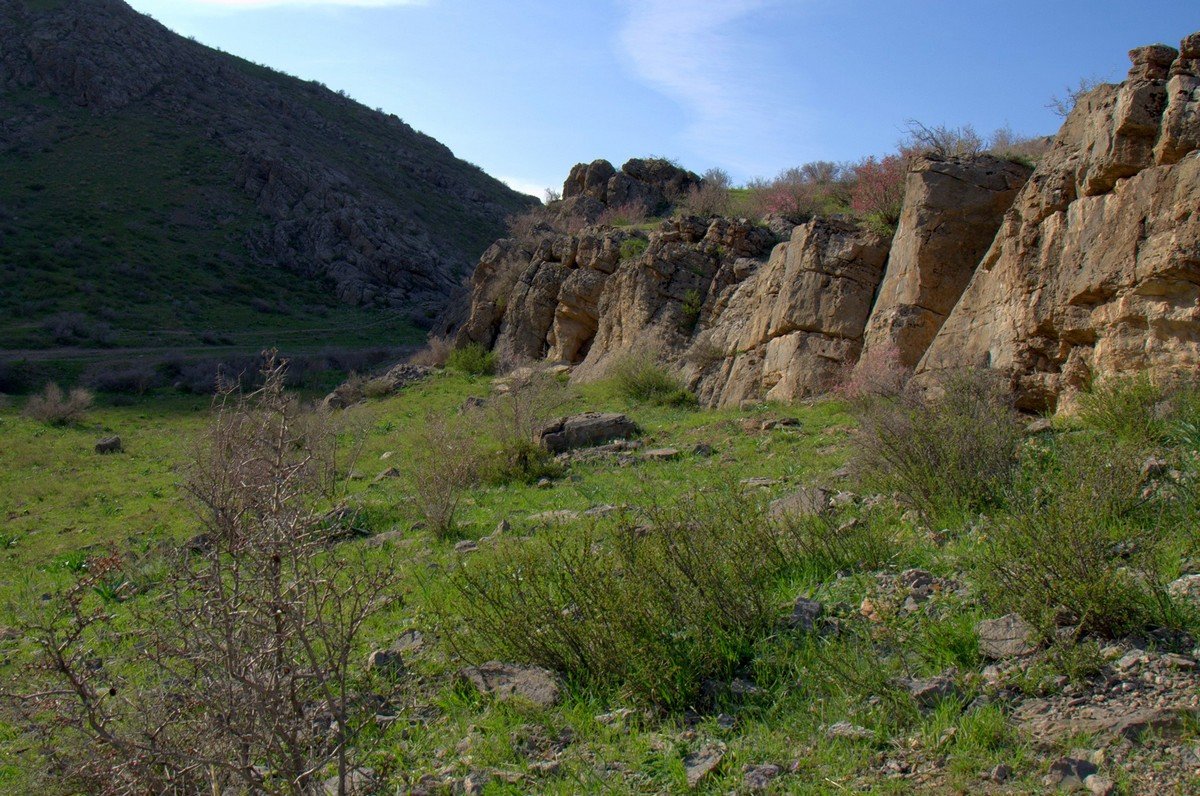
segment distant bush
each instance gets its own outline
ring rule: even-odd
[[[896,397],[902,393],[913,371],[903,365],[899,348],[893,343],[872,346],[865,351],[858,361],[848,368],[834,388],[832,393],[839,397],[854,401],[883,397]]]
[[[702,183],[691,188],[679,204],[685,213],[702,217],[725,216],[731,214],[732,200],[730,192],[732,182],[728,172],[715,168],[704,173]]]
[[[362,392],[367,398],[376,399],[381,399],[387,397],[392,394],[393,390],[392,382],[384,378],[378,378],[366,381],[362,386]]]
[[[1075,87],[1067,86],[1062,94],[1052,96],[1045,107],[1051,110],[1057,115],[1063,118],[1068,117],[1080,98],[1101,85],[1103,81],[1097,78],[1081,78]]]
[[[110,362],[87,369],[79,379],[85,387],[96,391],[129,395],[141,395],[151,389],[166,384],[162,374],[150,364],[140,365],[114,366]]]
[[[482,477],[491,483],[532,482],[544,477],[552,477],[561,474],[561,467],[546,450],[534,442],[535,435],[548,421],[563,414],[563,408],[574,396],[565,381],[542,369],[534,367],[528,373],[513,377],[508,392],[491,397],[480,414],[480,433],[495,441],[495,447],[485,456],[482,467]]]
[[[854,460],[858,470],[887,490],[899,493],[904,500],[928,516],[977,510],[1000,498],[1011,480],[1017,464],[1016,454],[1022,437],[1008,391],[989,372],[965,371],[947,376],[939,386],[940,395],[927,400],[912,392],[897,397],[864,402],[855,409],[861,426]]]
[[[1145,374],[1131,377],[1109,379],[1094,386],[1079,397],[1079,418],[1086,425],[1118,439],[1144,446],[1153,446],[1164,441],[1172,426],[1172,403],[1185,409],[1189,404],[1198,403],[1195,390],[1179,389],[1173,401],[1168,400],[1168,390],[1152,381]]]
[[[814,215],[838,213],[848,209],[853,178],[852,170],[830,161],[815,161],[781,171],[779,175],[770,180],[757,179],[748,183],[745,203],[748,214],[758,219],[773,213],[799,222],[805,221]]]
[[[855,181],[851,193],[851,208],[881,233],[890,234],[894,232],[903,208],[904,188],[907,171],[907,162],[902,156],[890,155],[880,160],[870,157],[853,166]]]
[[[29,398],[24,408],[24,415],[40,422],[58,425],[63,425],[77,423],[82,421],[93,402],[93,394],[84,388],[75,388],[66,394],[56,383],[47,383],[42,392]]]
[[[488,350],[478,343],[470,343],[464,346],[454,349],[448,354],[446,362],[447,367],[469,375],[490,375],[494,373],[496,368],[496,360],[494,352]]]
[[[454,346],[449,336],[431,335],[423,348],[409,357],[409,364],[432,367],[444,367],[447,363]]]
[[[617,391],[626,401],[664,406],[692,406],[696,404],[696,397],[687,390],[681,379],[657,363],[652,356],[631,354],[618,359],[609,367],[608,375],[612,380]]]
[[[454,534],[458,507],[466,491],[478,481],[481,465],[480,441],[472,429],[463,424],[451,424],[442,416],[430,413],[425,419],[412,452],[409,482],[413,491],[417,507],[432,533],[437,537],[446,538]]]
[[[690,332],[696,325],[703,307],[703,299],[699,291],[695,289],[689,289],[685,293],[681,308],[683,313],[685,328]]]
[[[945,125],[928,126],[916,120],[909,119],[906,128],[906,137],[900,145],[902,151],[919,151],[926,152],[942,157],[960,157],[976,155],[983,151],[986,143],[983,137],[969,124],[958,127],[949,127]]]

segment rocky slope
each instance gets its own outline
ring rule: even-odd
[[[851,373],[865,350],[916,372],[927,383],[941,370],[970,366],[995,367],[1010,376],[1025,409],[1046,409],[1091,378],[1131,372],[1194,369],[1200,361],[1200,240],[1200,154],[1200,39],[1200,33],[1184,40],[1181,53],[1161,45],[1134,50],[1131,76],[1119,86],[1101,86],[1081,99],[1037,169],[986,155],[958,158],[929,154],[912,160],[905,184],[904,210],[893,240],[844,218],[817,218],[797,226],[775,217],[759,223],[730,219],[670,218],[652,232],[592,226],[576,234],[544,229],[531,239],[504,239],[491,248],[475,272],[472,312],[458,339],[492,345],[507,361],[550,359],[573,364],[575,380],[597,379],[622,355],[647,352],[678,368],[705,405],[723,406],[750,400],[790,400],[824,391]],[[596,221],[598,207],[630,194],[610,165],[600,162],[575,166],[566,184],[560,214],[586,209],[586,221]],[[651,179],[662,196],[678,190],[668,174]]]
[[[368,109],[316,83],[297,80],[184,39],[117,0],[0,0],[0,99],[7,109],[0,130],[0,162],[8,188],[0,202],[12,209],[8,233],[16,239],[30,235],[24,226],[55,218],[56,206],[40,209],[39,196],[22,194],[20,187],[37,182],[44,196],[78,189],[79,172],[59,162],[71,146],[105,159],[114,134],[129,143],[123,175],[107,175],[106,202],[121,203],[123,191],[160,183],[180,163],[169,142],[187,141],[186,152],[204,153],[206,169],[190,168],[191,184],[162,184],[154,205],[124,208],[127,221],[154,228],[172,225],[191,244],[191,227],[217,226],[211,217],[227,207],[246,223],[222,254],[246,270],[275,266],[330,285],[345,302],[406,309],[418,317],[441,306],[491,241],[501,234],[505,217],[529,206],[534,200],[516,193],[394,117]],[[62,233],[88,239],[99,234],[82,221]],[[140,133],[148,128],[155,134],[141,147]],[[37,279],[36,272],[21,271],[16,280]],[[102,168],[81,155],[90,171]]]

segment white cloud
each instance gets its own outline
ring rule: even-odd
[[[511,177],[499,177],[500,180],[513,190],[543,199],[547,186],[533,180]]]
[[[625,0],[626,16],[619,35],[618,47],[637,78],[680,104],[692,116],[685,136],[698,153],[715,161],[704,165],[722,165],[745,171],[754,171],[755,153],[760,144],[771,146],[799,124],[797,108],[780,107],[768,88],[777,79],[763,63],[761,42],[737,34],[737,22],[780,1],[776,0]]]

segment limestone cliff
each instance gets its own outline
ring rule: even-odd
[[[974,277],[920,363],[919,377],[965,365],[987,366],[1009,373],[1024,408],[1048,409],[1093,379],[1137,372],[1194,372],[1200,362],[1200,158],[1196,150],[1200,134],[1200,33],[1185,38],[1180,51],[1159,45],[1131,51],[1132,69],[1123,84],[1101,86],[1080,99],[1027,186],[1021,192]]]

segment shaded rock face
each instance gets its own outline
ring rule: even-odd
[[[442,306],[483,251],[504,229],[504,218],[535,203],[458,159],[444,146],[392,116],[370,110],[322,86],[262,69],[179,36],[118,0],[74,0],[58,3],[0,0],[0,96],[18,91],[49,95],[115,118],[168,120],[181,134],[219,143],[227,154],[228,191],[251,197],[265,218],[250,240],[238,241],[251,260],[276,262],[302,275],[329,281],[346,302],[407,308],[418,318]],[[70,135],[57,129],[52,104],[31,104],[33,117],[11,127],[0,122],[0,149],[24,147],[35,153],[55,140],[31,140],[30,136]]]
[[[618,172],[607,160],[598,160],[588,164],[578,164],[573,168],[564,184],[562,196],[573,210],[586,206],[579,201],[582,196],[593,201],[593,207],[617,207],[634,203],[641,203],[648,212],[658,212],[687,194],[690,189],[701,184],[701,179],[695,174],[662,159],[630,159]]]
[[[979,262],[990,246],[1006,213],[1033,170],[1027,166],[986,155],[944,158],[926,156],[914,162],[906,178],[904,208],[890,254],[888,266],[865,333],[865,349],[893,348],[900,364],[908,369],[916,365],[964,291]]]
[[[1080,99],[1048,153],[1014,203],[1000,231],[964,293],[918,366],[918,379],[929,379],[936,371],[968,365],[988,366],[1009,373],[1023,408],[1038,410],[1056,407],[1091,379],[1148,371],[1157,374],[1194,370],[1200,359],[1200,164],[1196,146],[1200,133],[1197,99],[1199,35],[1184,40],[1182,54],[1161,45],[1131,51],[1132,69],[1123,84],[1101,86]]]

